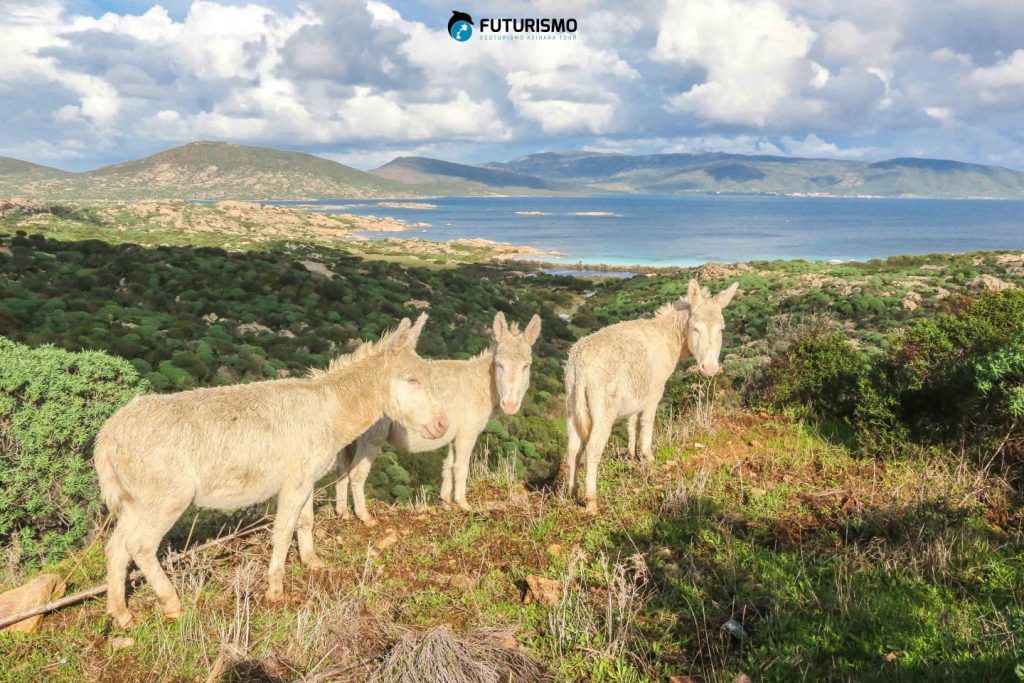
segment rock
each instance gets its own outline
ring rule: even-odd
[[[537,603],[547,607],[552,607],[558,603],[562,594],[562,587],[561,582],[551,579],[530,574],[526,578],[527,585],[528,587],[523,600],[524,604],[528,604]]]
[[[969,283],[969,287],[970,291],[975,293],[987,291],[997,292],[1016,287],[1014,285],[1004,281],[991,275],[985,274],[981,274]]]
[[[748,489],[750,494],[754,496],[759,497],[766,495],[767,491],[763,488],[757,487],[751,487]]]
[[[393,529],[386,529],[386,535],[374,543],[374,547],[379,551],[383,551],[397,543],[399,539],[397,532]]]
[[[669,683],[697,683],[696,679],[693,678],[687,675],[674,675],[669,677]]]
[[[1024,275],[1024,254],[1002,254],[996,257],[995,262],[997,265],[1002,267],[1009,273]]]
[[[657,557],[665,559],[672,557],[672,551],[669,547],[662,546],[657,549],[654,554]]]
[[[941,300],[946,298],[950,296],[951,292],[943,287],[936,287],[935,294],[936,299]]]
[[[109,639],[109,644],[112,650],[115,651],[126,649],[132,647],[135,643],[134,638],[123,636],[117,636]]]
[[[912,311],[919,307],[921,300],[921,295],[917,292],[909,291],[904,297],[901,303],[902,308],[905,310]]]
[[[336,274],[329,269],[325,264],[314,261],[300,261],[299,263],[305,267],[309,272],[321,275],[330,279],[334,278]]]
[[[674,580],[680,578],[682,575],[682,569],[680,565],[674,562],[665,564],[662,571],[665,578],[669,580]]]
[[[553,543],[548,546],[547,550],[549,554],[558,556],[562,554],[562,546],[557,543]]]
[[[751,677],[744,673],[739,673],[733,678],[733,683],[752,683]]]
[[[747,638],[749,634],[740,622],[734,619],[729,619],[722,625],[721,630],[739,640],[742,640]]]
[[[693,447],[695,449],[703,449],[707,447],[703,444],[699,442],[694,442]]]
[[[464,591],[468,591],[474,588],[476,584],[472,578],[465,574],[456,574],[449,579],[449,586],[457,590]]]
[[[253,333],[267,333],[272,334],[275,332],[270,328],[257,322],[251,322],[249,323],[244,323],[237,326],[236,332],[240,334]]]
[[[897,651],[891,651],[884,654],[879,657],[879,663],[886,664],[894,662],[902,656],[902,653]]]
[[[291,331],[287,329],[283,329],[278,332],[278,336],[283,338],[287,338],[291,339],[297,336]]]
[[[212,324],[219,320],[219,317],[214,311],[203,316],[201,319],[210,324]]]
[[[419,309],[425,309],[430,308],[431,305],[429,301],[410,299],[412,300],[405,301],[403,305],[408,308]]]
[[[0,594],[0,617],[6,617],[41,606],[54,599],[63,595],[65,587],[59,575],[51,573],[39,574],[26,584]],[[32,633],[36,631],[41,623],[44,615],[37,615],[8,626],[4,631],[11,632]]]

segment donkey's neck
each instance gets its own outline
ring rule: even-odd
[[[386,398],[391,374],[378,366],[361,368],[361,364],[340,372],[325,376],[319,380],[335,402],[336,410],[330,415],[332,436],[339,442],[339,449],[353,441],[383,416],[386,408]]]
[[[474,379],[478,377],[481,385],[488,387],[491,401],[491,407],[492,411],[499,405],[501,398],[496,379],[496,370],[495,366],[496,348],[492,348],[482,353],[476,358],[471,361],[473,363]]]
[[[690,313],[688,309],[673,309],[657,316],[656,321],[675,357],[681,358],[688,354],[687,331]]]

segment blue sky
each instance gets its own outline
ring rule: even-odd
[[[714,151],[871,159],[899,156],[930,156],[1024,168],[1024,3],[1017,0],[691,0],[483,2],[312,0],[308,2],[200,0],[4,0],[0,14],[0,154],[79,171],[139,156],[196,139],[213,139],[307,151],[362,168],[372,168],[398,155],[425,155],[466,162],[501,160],[538,151],[581,149],[638,153]],[[579,27],[574,41],[483,41],[479,33],[464,44],[453,41],[445,31],[452,8],[480,17],[576,17]]]

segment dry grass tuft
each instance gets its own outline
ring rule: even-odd
[[[461,636],[445,625],[423,632],[405,631],[368,679],[372,683],[527,683],[552,680],[545,668],[531,658],[516,645],[510,630],[478,629]]]

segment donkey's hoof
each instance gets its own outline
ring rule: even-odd
[[[588,500],[586,503],[585,514],[592,517],[596,517],[598,514],[598,508],[596,500]]]
[[[326,569],[326,564],[317,556],[312,556],[314,557],[303,560],[304,564],[311,570],[318,571]]]
[[[278,604],[284,601],[284,592],[282,587],[270,587],[266,593],[266,598],[269,604]]]
[[[182,605],[178,599],[174,599],[161,604],[161,610],[165,618],[176,620],[181,619],[182,615]]]
[[[111,615],[117,626],[123,629],[130,629],[135,623],[134,617],[130,611],[125,610],[125,611]]]
[[[473,510],[472,506],[465,500],[457,501],[458,507],[463,511],[468,512],[472,512]]]
[[[352,513],[347,509],[337,511],[338,516],[343,520],[348,520],[352,519]]]
[[[361,520],[365,526],[371,528],[376,526],[380,523],[373,517],[368,514],[365,518],[361,518]]]

